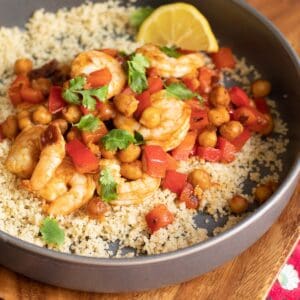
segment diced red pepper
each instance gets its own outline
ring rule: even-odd
[[[135,95],[135,92],[131,90],[131,89],[128,85],[122,92],[122,94],[131,95]]]
[[[20,94],[23,101],[35,104],[42,102],[45,100],[43,95],[41,91],[39,90],[34,89],[30,87],[24,86],[23,85],[20,91]]]
[[[164,204],[160,204],[156,206],[151,210],[151,211],[146,214],[145,218],[149,229],[151,233],[153,233],[161,228],[163,228],[167,226],[172,223],[173,223],[174,219],[174,216],[168,209]]]
[[[73,139],[72,141],[68,142],[66,146],[66,150],[68,154],[71,158],[77,170],[81,173],[92,173],[98,170],[99,166],[99,161],[97,157],[92,153],[90,149],[77,139]]]
[[[263,114],[271,112],[270,111],[270,110],[265,98],[257,98],[254,100],[257,110],[262,113],[263,113]]]
[[[88,75],[87,80],[88,84],[93,88],[97,88],[103,86],[108,85],[112,79],[112,75],[108,68],[104,68],[93,72]]]
[[[220,149],[218,149],[210,147],[205,147],[199,146],[196,153],[199,157],[207,161],[213,162],[217,162],[220,161],[221,157],[221,153]]]
[[[194,92],[196,92],[200,85],[200,83],[198,79],[196,78],[182,78],[183,83],[185,84],[187,88]]]
[[[189,100],[185,102],[190,106],[192,110],[190,120],[190,129],[193,130],[197,130],[201,131],[202,130],[209,124],[207,108],[203,107],[200,106],[199,101],[195,100]]]
[[[100,122],[99,128],[96,130],[92,132],[87,131],[83,131],[82,134],[82,138],[85,144],[87,145],[90,143],[95,143],[99,142],[99,141],[102,137],[108,133],[108,131],[104,123],[102,122]]]
[[[231,145],[232,143],[235,147],[237,151],[240,151],[249,139],[251,136],[251,132],[246,128],[244,128],[244,131],[237,137],[231,141]]]
[[[174,159],[170,154],[166,153],[167,157],[167,170],[176,170],[178,166],[178,164],[177,160]]]
[[[15,106],[20,103],[21,103],[23,99],[22,100],[21,94],[20,92],[22,87],[28,87],[30,86],[30,82],[27,76],[23,75],[18,75],[14,81],[12,83],[9,88],[8,93],[10,99],[13,105]]]
[[[147,89],[151,95],[152,94],[155,93],[163,89],[163,82],[161,78],[159,77],[149,77],[148,80],[148,89]]]
[[[231,100],[232,103],[238,107],[244,106],[248,106],[250,105],[250,101],[248,97],[248,96],[244,90],[236,86],[233,86],[229,91],[230,96]]]
[[[52,86],[50,91],[48,103],[48,108],[51,113],[56,113],[62,110],[67,104],[64,100],[62,96],[62,88],[59,86]]]
[[[187,174],[180,173],[176,171],[172,170],[168,170],[162,184],[162,186],[164,189],[168,189],[173,192],[179,195],[182,191],[187,181]]]
[[[236,149],[234,145],[229,142],[229,141],[222,137],[218,137],[217,146],[218,150],[219,148],[221,152],[221,161],[225,163],[229,163],[233,161],[234,161],[235,157]]]
[[[136,95],[136,98],[139,102],[138,107],[134,114],[134,117],[137,119],[139,119],[141,116],[143,112],[147,107],[151,106],[151,103],[150,92],[147,90],[142,93],[138,95]]]
[[[215,75],[215,71],[206,67],[203,67],[199,69],[199,73],[198,77],[199,81],[199,90],[200,94],[205,94],[210,92],[212,83],[213,76]]]
[[[192,209],[196,209],[199,205],[199,199],[193,194],[194,190],[193,186],[189,183],[186,183],[179,197],[179,202],[184,202],[187,208]]]
[[[172,156],[177,160],[187,160],[189,157],[190,156],[195,144],[197,136],[197,131],[191,131],[189,132],[188,132],[185,138],[181,143],[181,144],[174,149],[172,151]]]
[[[231,49],[226,47],[222,48],[220,48],[218,52],[212,54],[211,56],[214,63],[217,69],[228,68],[234,68],[236,63]]]
[[[153,177],[163,178],[165,175],[167,167],[167,157],[166,153],[161,146],[157,145],[146,145],[144,148],[142,158],[143,170],[149,175]]]
[[[158,73],[157,69],[153,67],[149,68],[148,68],[146,72],[147,73],[147,77],[154,77],[159,76]]]
[[[101,49],[100,51],[105,53],[113,57],[116,57],[118,53],[118,50],[111,48],[103,48],[105,49]]]

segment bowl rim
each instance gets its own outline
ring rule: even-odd
[[[152,255],[134,257],[114,258],[109,258],[85,256],[57,251],[57,250],[48,249],[20,239],[0,230],[0,240],[1,240],[17,248],[19,248],[32,254],[42,256],[47,258],[70,263],[74,263],[78,265],[86,265],[98,267],[101,266],[113,266],[122,267],[143,265],[172,260],[188,256],[197,252],[211,247],[237,234],[245,228],[251,225],[257,219],[261,217],[276,203],[281,200],[284,194],[288,192],[292,185],[300,176],[300,155],[299,151],[297,157],[292,166],[277,190],[266,203],[262,205],[252,213],[246,217],[240,222],[231,228],[221,233],[216,236],[210,237],[206,240],[190,246],[170,252]],[[253,7],[241,0],[230,0],[237,6],[241,8],[252,17],[256,18],[260,23],[274,35],[286,52],[293,63],[300,79],[300,59],[294,50],[279,30],[268,18],[264,16]]]

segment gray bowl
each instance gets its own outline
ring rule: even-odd
[[[233,48],[235,53],[246,57],[248,61],[259,67],[262,74],[272,82],[274,87],[274,97],[280,99],[279,106],[284,119],[288,122],[290,142],[287,153],[284,158],[284,169],[282,173],[282,183],[274,195],[251,215],[231,229],[206,241],[184,249],[160,255],[132,258],[110,259],[85,257],[60,253],[42,248],[23,241],[0,231],[0,263],[13,270],[36,280],[58,286],[79,290],[98,292],[117,292],[146,290],[188,280],[208,271],[229,260],[240,253],[256,241],[274,222],[288,202],[298,181],[300,166],[299,154],[300,132],[298,128],[300,107],[300,70],[298,58],[281,34],[268,20],[242,1],[216,0],[208,0],[196,1],[186,1],[198,7],[210,21],[214,31],[223,44],[228,45]],[[0,25],[10,26],[15,25],[22,26],[34,10],[43,7],[48,10],[52,11],[64,6],[70,7],[80,4],[82,0],[41,1],[29,0],[23,1],[21,8],[19,0],[1,0]],[[138,1],[138,5],[158,6],[158,1]],[[287,98],[282,101],[282,94],[288,94]],[[173,1],[159,1],[159,4],[166,3]]]

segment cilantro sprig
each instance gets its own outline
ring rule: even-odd
[[[108,92],[108,86],[103,86],[99,88],[93,89],[89,89],[85,90],[84,87],[86,83],[86,78],[82,76],[78,76],[72,79],[71,79],[69,83],[69,87],[64,89],[62,95],[65,100],[70,103],[78,105],[82,104],[86,108],[91,111],[95,110],[97,100],[103,102],[106,100]]]
[[[134,137],[131,133],[126,130],[120,129],[113,129],[101,139],[101,141],[105,149],[110,151],[114,151],[118,149],[121,150],[126,148],[131,144],[135,142],[135,138]]]
[[[91,132],[95,131],[99,128],[100,122],[99,118],[98,118],[91,114],[86,114],[88,115],[83,116],[78,123],[73,126],[75,126],[79,129],[83,131],[87,131]]]
[[[194,97],[198,99],[201,103],[203,100],[203,98],[197,93],[193,92],[189,89],[187,88],[185,84],[181,83],[171,83],[171,84],[165,87],[167,93],[178,98],[182,100],[185,100],[190,99]]]
[[[177,51],[176,47],[172,46],[172,47],[163,46],[159,48],[161,49],[160,50],[166,54],[166,55],[170,57],[177,58],[181,56],[181,54]]]
[[[115,181],[108,168],[105,169],[100,172],[99,183],[101,185],[101,189],[100,196],[104,202],[109,202],[116,199],[117,197],[117,184]]]
[[[46,217],[42,222],[41,226],[40,227],[40,232],[42,235],[42,237],[47,244],[52,244],[60,246],[64,243],[65,236],[64,231],[62,228],[60,228],[56,220],[49,217]]]
[[[130,15],[129,22],[131,26],[136,27],[140,27],[140,26],[148,16],[152,13],[154,9],[152,7],[146,6],[148,7],[141,7],[136,10]]]
[[[148,85],[146,74],[146,70],[150,65],[150,64],[147,58],[141,54],[137,53],[132,55],[130,59],[127,63],[128,67],[128,83],[131,88],[134,92],[139,93],[143,92],[143,90],[147,89]]]

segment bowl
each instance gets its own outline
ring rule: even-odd
[[[273,99],[278,99],[278,106],[283,118],[288,124],[289,129],[288,136],[290,140],[284,160],[281,184],[273,196],[253,213],[229,230],[217,236],[187,248],[164,254],[131,258],[94,258],[61,253],[46,249],[26,242],[0,231],[0,263],[9,269],[39,281],[54,285],[83,291],[100,292],[119,292],[147,290],[188,280],[207,272],[237,255],[247,248],[263,235],[274,222],[288,202],[298,181],[300,169],[299,149],[300,137],[300,132],[297,127],[300,108],[300,65],[297,56],[279,31],[264,17],[243,1],[231,0],[212,0],[200,1],[185,1],[194,4],[208,19],[216,35],[220,40],[221,44],[231,46],[237,55],[246,57],[248,61],[257,66],[263,76],[270,79],[274,87]],[[3,0],[0,15],[0,25],[11,26],[23,26],[34,10],[43,7],[47,10],[54,11],[62,7],[71,7],[81,4],[81,0],[63,0],[43,1],[27,0],[26,5],[20,6],[19,0]],[[137,1],[137,5],[146,5],[157,6],[157,1]],[[170,3],[174,1],[159,1],[159,4]]]

